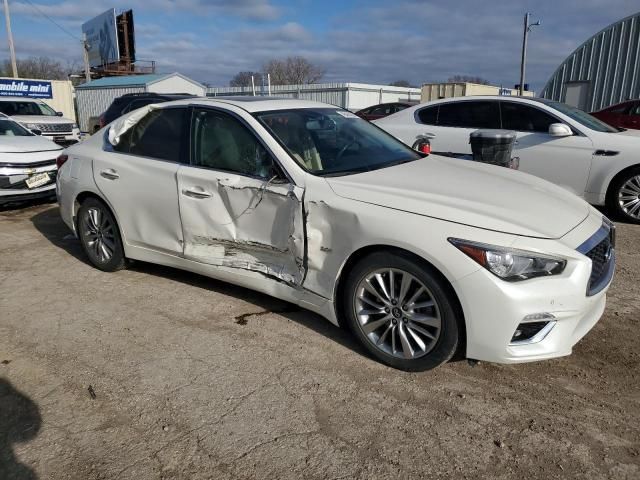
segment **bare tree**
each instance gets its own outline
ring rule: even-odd
[[[234,87],[251,87],[251,78],[253,75],[255,85],[257,86],[261,85],[262,81],[262,74],[258,72],[248,71],[242,71],[237,74],[233,77],[229,83],[229,86]]]
[[[392,82],[388,85],[392,86],[399,87],[407,87],[407,88],[411,87],[411,85],[409,81],[405,80],[397,80],[393,82]]]
[[[17,65],[18,73],[21,78],[29,78],[55,80],[67,80],[69,75],[78,70],[78,62],[68,62],[65,64],[59,61],[46,57],[31,57],[26,59],[17,59]],[[6,59],[0,62],[0,76],[12,76],[11,62]]]
[[[271,84],[276,85],[299,84],[309,84],[314,83],[321,79],[324,75],[325,71],[322,67],[313,64],[304,57],[295,56],[293,57],[288,57],[284,60],[274,59],[267,62],[263,67],[264,73],[270,75]]]
[[[478,76],[459,75],[455,75],[448,78],[447,82],[452,83],[473,83],[486,85],[490,85],[490,81]]]

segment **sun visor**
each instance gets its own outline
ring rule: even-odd
[[[123,134],[125,133],[140,121],[144,117],[153,110],[160,108],[160,105],[156,104],[150,104],[134,111],[127,115],[121,117],[114,121],[109,129],[108,140],[114,146],[118,145]]]

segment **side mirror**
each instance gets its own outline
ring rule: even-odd
[[[56,116],[61,117],[63,116],[63,112],[57,111],[56,114]]]
[[[42,135],[42,131],[39,129],[31,129],[31,132],[34,134],[39,136]]]
[[[548,132],[550,136],[557,137],[565,137],[574,135],[571,129],[568,125],[562,123],[554,123],[549,126],[549,130]]]

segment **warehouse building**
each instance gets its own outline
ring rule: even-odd
[[[95,119],[109,107],[114,99],[123,95],[148,92],[159,93],[184,93],[204,96],[206,88],[201,84],[178,73],[156,74],[106,77],[83,84],[76,87],[76,96],[78,115],[78,123],[82,132],[90,132],[91,118]]]
[[[549,80],[541,93],[542,97],[563,102],[589,112],[599,110],[626,100],[640,97],[640,12],[615,23],[597,33],[577,48],[558,68]]]
[[[499,86],[466,82],[445,82],[443,83],[429,83],[423,84],[421,91],[421,102],[426,102],[441,99],[465,96],[492,95],[500,95],[505,96],[518,95],[518,90],[514,88],[507,88]],[[532,97],[536,94],[531,91],[525,90],[522,95]]]
[[[267,95],[316,101],[335,105],[352,111],[356,111],[377,104],[403,101],[418,102],[420,98],[420,89],[416,88],[398,87],[392,86],[355,83],[326,83],[324,84],[275,85],[270,87],[258,86],[254,89],[250,87],[211,87],[207,89],[207,96],[230,96],[253,95]]]

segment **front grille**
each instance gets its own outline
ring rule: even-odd
[[[65,123],[63,124],[29,124],[34,126],[34,128],[39,130],[44,133],[68,133],[72,132],[73,123]]]
[[[56,163],[56,159],[52,159],[48,160],[40,161],[36,162],[22,163],[0,162],[0,168],[6,167],[13,168],[33,168],[51,166]]]
[[[607,237],[585,254],[592,260],[592,269],[590,279],[590,285],[597,283],[605,272],[608,259],[608,253],[610,249],[610,241],[609,237]]]
[[[13,178],[10,180],[9,176],[0,176],[0,189],[5,190],[29,190],[28,186],[26,185],[26,181],[29,177],[29,175],[12,175]],[[48,172],[50,179],[47,183],[36,188],[34,190],[40,189],[55,183],[57,171],[53,170]]]
[[[582,245],[578,250],[592,260],[592,268],[589,280],[587,291],[588,296],[594,295],[604,289],[612,279],[615,266],[615,228],[612,224],[605,222],[599,231]]]

